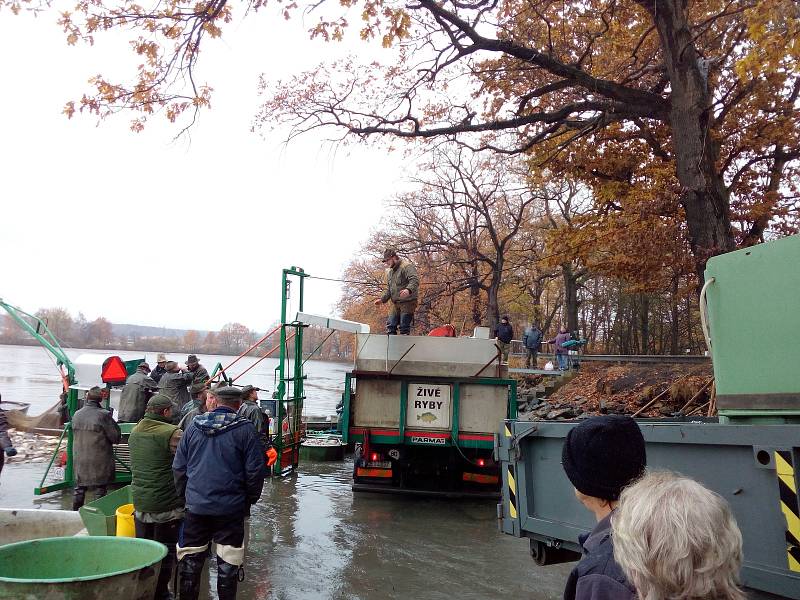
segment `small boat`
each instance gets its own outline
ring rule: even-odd
[[[339,461],[343,460],[346,446],[342,441],[340,436],[334,435],[313,435],[308,437],[301,443],[300,450],[300,459],[315,462]]]

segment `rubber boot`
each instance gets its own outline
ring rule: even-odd
[[[217,560],[217,592],[219,600],[235,600],[237,591],[239,572],[240,567],[237,565],[233,565],[223,560],[218,555]]]
[[[85,501],[86,487],[76,487],[74,490],[72,509],[73,511],[77,511],[84,505]]]
[[[179,600],[197,600],[199,596],[201,580],[205,559],[205,552],[198,554],[191,554],[181,559],[178,564],[180,580],[179,589]]]
[[[173,574],[173,570],[175,566],[175,557],[174,553],[168,551],[167,555],[163,560],[156,586],[154,600],[174,600],[173,594],[169,591],[168,586]]]

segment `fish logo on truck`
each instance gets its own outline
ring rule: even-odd
[[[431,423],[437,420],[437,416],[430,412],[426,412],[419,415],[417,415],[417,420],[426,423]]]
[[[406,423],[413,427],[446,430],[450,428],[451,420],[451,405],[452,389],[450,384],[412,382],[408,384],[407,392]]]

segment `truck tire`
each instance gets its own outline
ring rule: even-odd
[[[573,562],[579,560],[581,556],[576,552],[563,548],[557,548],[550,546],[539,540],[530,539],[530,554],[535,563],[540,566],[544,566],[569,562]]]

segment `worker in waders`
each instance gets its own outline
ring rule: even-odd
[[[158,541],[167,547],[168,552],[162,563],[160,574],[156,585],[155,600],[171,600],[172,596],[167,588],[176,564],[176,546],[180,527],[184,514],[184,504],[175,487],[172,464],[182,432],[178,426],[172,424],[172,401],[167,395],[158,393],[149,400],[143,417],[132,430],[129,439],[130,456],[132,477],[131,494],[135,510],[134,514],[136,537]]]
[[[145,413],[147,402],[150,396],[158,385],[153,379],[149,377],[150,369],[149,365],[145,362],[138,364],[137,371],[128,377],[121,393],[120,400],[120,408],[118,418],[119,422],[126,422],[135,423],[139,421]]]
[[[179,420],[180,415],[184,406],[191,401],[190,393],[187,388],[192,382],[195,374],[187,369],[181,369],[176,361],[167,361],[166,366],[167,371],[160,379],[158,388],[160,392],[165,394],[171,398],[174,404],[173,413],[173,418],[176,424]]]
[[[0,408],[0,473],[2,472],[5,456],[11,457],[16,455],[17,451],[14,446],[12,441],[8,433],[8,424],[6,416],[2,408]]]
[[[272,446],[269,434],[270,417],[261,409],[258,403],[258,395],[259,388],[249,385],[242,388],[242,402],[237,414],[253,422],[266,453],[266,462],[268,467],[272,467],[277,459],[277,452]]]
[[[216,543],[217,565],[217,591],[219,600],[233,600],[236,596],[240,570],[244,561],[245,518],[249,515],[250,507],[260,498],[266,473],[263,448],[253,423],[237,414],[241,400],[241,389],[234,386],[216,386],[207,400],[209,412],[196,416],[181,438],[173,464],[176,489],[185,499],[186,512],[177,547],[180,600],[196,600],[199,596],[201,576],[211,543]]]
[[[168,361],[166,355],[163,353],[157,353],[157,361],[156,368],[150,372],[150,378],[158,383],[163,375],[167,372],[166,365]]]
[[[400,335],[410,335],[411,328],[418,299],[419,280],[415,266],[409,260],[400,258],[395,248],[390,247],[385,249],[382,262],[387,265],[386,274],[386,281],[387,287],[382,297],[373,301],[376,306],[392,301],[393,307],[387,321],[387,334],[394,335],[398,333],[398,326]]]
[[[94,489],[96,498],[105,496],[109,485],[115,480],[115,462],[112,445],[119,443],[121,436],[120,428],[114,420],[111,411],[102,408],[100,404],[103,398],[103,390],[96,386],[88,390],[84,406],[75,413],[71,421],[71,426],[73,433],[73,463],[76,485],[74,489],[73,510],[77,510],[84,505],[87,489]]]

